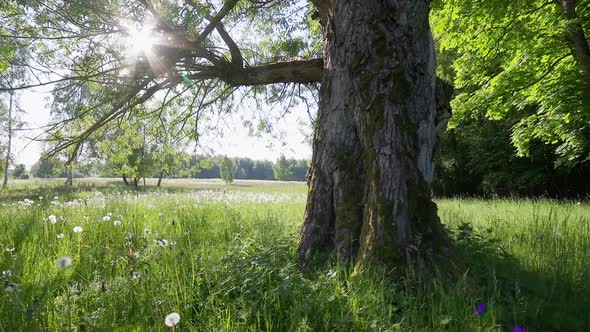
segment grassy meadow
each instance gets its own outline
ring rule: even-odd
[[[303,273],[295,266],[295,253],[306,200],[306,184],[256,181],[239,181],[229,187],[217,180],[164,180],[164,188],[135,191],[119,185],[116,179],[79,181],[72,189],[60,187],[62,181],[14,180],[10,189],[0,192],[0,283],[4,284],[0,297],[0,331],[252,331],[523,331],[590,331],[590,204],[584,201],[441,199],[437,201],[441,218],[449,228],[468,269],[463,275],[454,277],[442,276],[422,283],[409,277],[395,280],[388,278],[388,271],[376,270],[354,276],[348,267],[324,266]],[[177,312],[181,319],[173,328],[166,325],[166,315]]]

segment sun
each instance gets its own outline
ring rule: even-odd
[[[154,27],[148,24],[141,26],[134,24],[122,24],[125,31],[125,37],[122,42],[125,48],[125,52],[128,56],[135,57],[150,56],[153,51],[153,47],[156,41],[156,37],[154,33]]]

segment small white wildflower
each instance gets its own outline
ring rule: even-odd
[[[8,246],[7,248],[6,246],[6,251],[8,252],[12,252],[16,249],[12,246]]]
[[[55,215],[51,215],[48,217],[48,221],[49,220],[51,224],[56,224],[57,220],[57,219]]]
[[[16,291],[18,287],[18,285],[14,283],[7,281],[5,281],[4,286],[4,291],[8,293],[12,293]]]
[[[5,277],[11,277],[12,275],[12,271],[10,270],[6,270],[2,271],[2,276]]]
[[[112,213],[110,212],[106,214],[108,215],[107,216],[111,217],[112,215]]]
[[[115,261],[113,260],[111,260],[110,263],[111,266],[114,266],[115,265]]]
[[[161,247],[165,247],[168,246],[169,243],[168,242],[166,239],[162,239],[158,238],[159,239],[154,240],[155,243]]]
[[[132,274],[131,279],[134,280],[139,279],[142,275],[142,273],[137,271],[133,271]]]
[[[109,222],[111,218],[111,217],[107,215],[108,216],[105,216],[101,219],[105,222]]]
[[[178,313],[174,312],[173,312],[169,314],[168,314],[165,319],[165,325],[169,327],[173,327],[178,324],[180,320],[180,316]]]
[[[64,237],[64,234],[62,233],[58,234],[57,233],[57,238],[60,239]]]
[[[121,221],[117,220],[113,222],[113,225],[116,226],[120,226],[121,225]]]
[[[39,196],[38,198],[39,200],[43,200],[43,196]]]
[[[149,235],[151,233],[149,229],[145,228],[143,231],[145,235]]]
[[[73,230],[75,233],[79,233],[83,231],[83,228],[79,226],[77,226],[73,228]]]
[[[445,316],[441,317],[440,324],[443,326],[445,326],[452,322],[452,317],[447,315],[448,316]]]
[[[72,259],[68,256],[64,256],[55,260],[55,263],[58,268],[64,269],[72,264]]]

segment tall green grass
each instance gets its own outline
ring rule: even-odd
[[[259,186],[248,191],[125,192],[109,187],[84,187],[72,191],[48,187],[2,193],[0,212],[0,281],[5,287],[0,296],[0,331],[70,330],[171,330],[163,323],[167,314],[177,311],[181,318],[175,330],[216,331],[344,331],[509,330],[518,325],[530,331],[589,331],[590,293],[590,207],[587,203],[519,200],[439,200],[440,216],[450,229],[469,270],[457,278],[439,277],[425,283],[408,278],[394,280],[378,269],[355,277],[347,267],[324,266],[302,273],[295,265],[295,253],[305,202],[304,189],[278,190]],[[72,265],[62,269],[54,262],[62,256],[72,257]],[[478,315],[473,308],[486,303],[486,310]],[[47,219],[52,215],[58,219],[54,225]],[[82,233],[73,232],[75,226],[83,227]],[[25,197],[34,203],[23,202]]]

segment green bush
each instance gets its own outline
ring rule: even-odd
[[[32,178],[32,175],[29,173],[21,173],[19,177],[19,179],[28,179]]]

